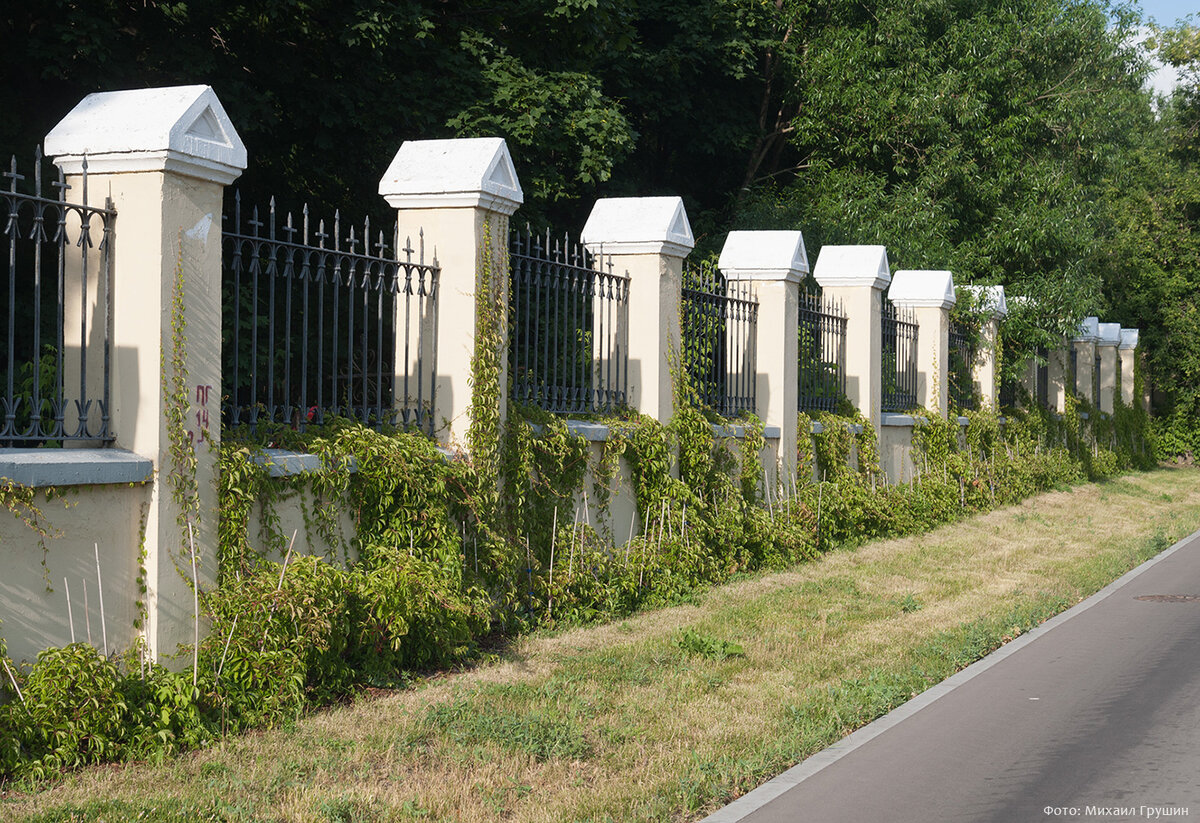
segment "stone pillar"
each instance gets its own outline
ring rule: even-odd
[[[1098,406],[1100,411],[1110,414],[1115,410],[1113,400],[1118,390],[1118,371],[1119,365],[1117,350],[1120,340],[1121,326],[1117,323],[1098,323],[1099,338],[1097,348],[1100,367],[1100,398]]]
[[[1120,340],[1117,351],[1120,363],[1120,394],[1122,401],[1126,406],[1133,407],[1135,400],[1134,394],[1135,384],[1136,353],[1139,340],[1139,329],[1121,328],[1120,333]]]
[[[1065,343],[1048,352],[1047,359],[1047,371],[1048,383],[1047,400],[1049,409],[1059,414],[1064,413],[1066,396],[1071,378],[1069,359],[1069,350],[1065,347],[1071,344]]]
[[[948,413],[949,311],[956,303],[952,274],[948,271],[924,270],[902,270],[895,273],[888,294],[889,299],[897,306],[910,309],[914,312],[918,327],[917,354],[917,405],[946,417]]]
[[[799,283],[810,271],[803,237],[800,231],[734,231],[729,233],[719,258],[718,267],[728,281],[753,281],[759,302],[757,326],[757,369],[756,382],[757,412],[766,426],[779,426],[781,430],[779,451],[781,476],[790,477],[796,472],[798,399],[798,339]]]
[[[471,381],[481,317],[477,295],[487,282],[500,310],[496,343],[500,369],[498,386],[489,387],[497,394],[501,420],[507,413],[507,312],[509,219],[523,201],[523,194],[506,144],[501,137],[412,141],[403,143],[379,183],[379,193],[396,209],[399,239],[423,237],[428,260],[434,257],[441,268],[436,313],[436,330],[432,318],[427,320],[427,338],[436,341],[436,370],[433,409],[435,433],[442,443],[465,448],[475,388]],[[402,361],[403,340],[397,335],[397,365]]]
[[[1077,379],[1076,392],[1078,397],[1097,407],[1098,399],[1095,389],[1094,372],[1096,365],[1096,345],[1098,338],[1098,317],[1087,317],[1082,321],[1078,335],[1072,342],[1077,354]]]
[[[45,138],[45,151],[66,174],[68,183],[82,196],[82,167],[86,153],[88,199],[97,206],[110,196],[117,213],[112,249],[111,426],[117,445],[152,460],[155,470],[145,534],[148,624],[143,628],[150,653],[156,658],[174,654],[179,644],[193,642],[193,613],[187,528],[178,521],[184,515],[172,494],[172,477],[180,477],[171,450],[192,452],[195,460],[195,487],[188,492],[195,507],[187,518],[194,530],[201,588],[215,581],[218,510],[215,495],[216,457],[220,434],[221,368],[221,233],[223,190],[246,168],[246,149],[212,89],[205,85],[95,93],[82,100]],[[183,418],[189,442],[172,442],[167,425],[165,394],[181,387],[187,397]],[[174,330],[183,332],[186,385],[171,385]],[[182,313],[173,310],[177,282],[182,290]]]
[[[970,293],[985,313],[979,333],[979,344],[972,367],[973,382],[979,396],[981,408],[998,408],[999,382],[998,354],[1000,338],[999,333],[1000,323],[1009,312],[1003,285],[987,286],[976,286],[966,285],[957,287],[957,291]]]
[[[842,305],[847,315],[846,336],[846,398],[871,424],[879,435],[880,428],[881,396],[881,322],[883,291],[892,281],[885,246],[827,246],[823,247],[816,262],[813,274],[822,289],[824,296]]]
[[[665,424],[673,417],[675,396],[672,369],[682,367],[680,304],[683,261],[694,246],[693,235],[680,197],[607,198],[596,201],[580,237],[590,252],[609,257],[614,272],[630,277],[628,365],[629,405]]]

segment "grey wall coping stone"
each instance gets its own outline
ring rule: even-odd
[[[142,483],[150,481],[154,471],[152,461],[126,450],[116,449],[88,449],[72,448],[50,449],[0,449],[0,478],[28,487],[40,487],[86,485],[108,485],[128,483]]]
[[[863,427],[861,424],[846,422],[846,427],[852,434],[859,435],[863,433]],[[811,421],[810,426],[810,432],[813,434],[820,434],[824,432],[825,428],[821,422],[817,421]]]
[[[253,455],[251,461],[268,469],[268,476],[279,478],[296,476],[307,473],[320,471],[323,467],[322,459],[318,455],[281,449],[264,449],[262,453]],[[437,448],[447,462],[455,459],[454,453],[442,447]],[[347,470],[352,473],[357,471],[356,458],[350,457]]]
[[[606,442],[610,433],[610,427],[606,424],[589,421],[566,419],[566,425],[569,433],[575,436],[580,436],[591,442]],[[712,424],[713,436],[722,437],[745,438],[746,426],[736,424],[725,426]],[[765,439],[779,439],[782,434],[781,426],[771,425],[763,427],[763,435]],[[530,427],[537,433],[541,433],[541,427],[535,424]]]

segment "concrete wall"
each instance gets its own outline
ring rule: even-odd
[[[14,517],[0,515],[0,635],[5,638],[11,658],[32,662],[43,648],[71,643],[66,591],[69,585],[76,640],[88,640],[87,624],[90,619],[92,643],[101,649],[104,630],[101,618],[95,547],[99,548],[103,601],[109,651],[119,652],[132,648],[140,632],[134,625],[137,613],[140,537],[151,494],[149,483],[65,487],[49,499],[45,491],[37,491],[34,504],[44,512],[46,525],[56,534],[45,541],[45,553],[35,533]],[[191,599],[180,605],[180,620],[191,626]]]

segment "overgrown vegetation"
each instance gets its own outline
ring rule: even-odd
[[[37,781],[88,763],[171,755],[226,733],[293,720],[309,707],[339,701],[364,687],[402,685],[413,672],[465,661],[489,638],[540,627],[610,619],[644,608],[679,602],[741,573],[792,566],[832,547],[916,532],[1049,489],[1149,465],[1143,417],[1122,407],[1108,420],[1036,413],[1010,415],[1004,426],[992,412],[973,413],[961,444],[956,426],[934,417],[916,428],[912,483],[889,484],[881,471],[872,428],[851,418],[821,415],[822,431],[802,444],[802,458],[813,454],[820,482],[807,475],[779,478],[761,463],[762,427],[751,419],[740,442],[720,436],[699,409],[685,404],[668,426],[634,414],[610,421],[594,481],[586,482],[591,446],[558,418],[532,409],[512,409],[491,471],[445,454],[420,433],[380,433],[344,420],[308,433],[304,446],[322,459],[322,470],[288,479],[270,480],[259,447],[228,438],[221,448],[219,586],[201,599],[212,629],[199,646],[196,672],[140,665],[136,657],[106,659],[84,643],[47,651],[3,686],[11,699],[0,710],[0,773],[6,780]],[[640,526],[627,542],[613,540],[610,508],[620,459],[627,463]],[[327,547],[324,556],[299,556],[279,527],[276,506],[294,495],[305,500],[307,542]],[[678,638],[685,653],[728,656],[737,649],[696,636]],[[333,517],[337,509],[353,512],[355,538],[346,541]],[[251,516],[256,500],[264,513],[257,524]]]
[[[454,819],[463,823],[698,819],[1072,603],[1093,592],[1200,526],[1198,469],[1156,471],[1039,495],[1021,506],[981,514],[926,534],[831,553],[782,572],[748,575],[675,606],[601,624],[528,635],[463,671],[418,677],[411,688],[370,696],[258,734],[240,736],[166,764],[87,770],[30,795],[13,791],[0,800],[0,815],[28,821],[91,821],[140,818],[230,820]]]

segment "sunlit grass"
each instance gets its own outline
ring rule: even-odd
[[[104,767],[81,773],[40,794],[7,798],[0,806],[0,817],[21,820],[290,820],[619,821],[695,819],[848,733],[1097,589],[1200,526],[1200,470],[1171,469],[1060,491],[921,535],[836,552],[787,572],[743,578],[686,604],[603,625],[523,638],[501,657],[467,671],[431,678],[413,688],[315,714],[285,729],[247,735],[159,766]]]

